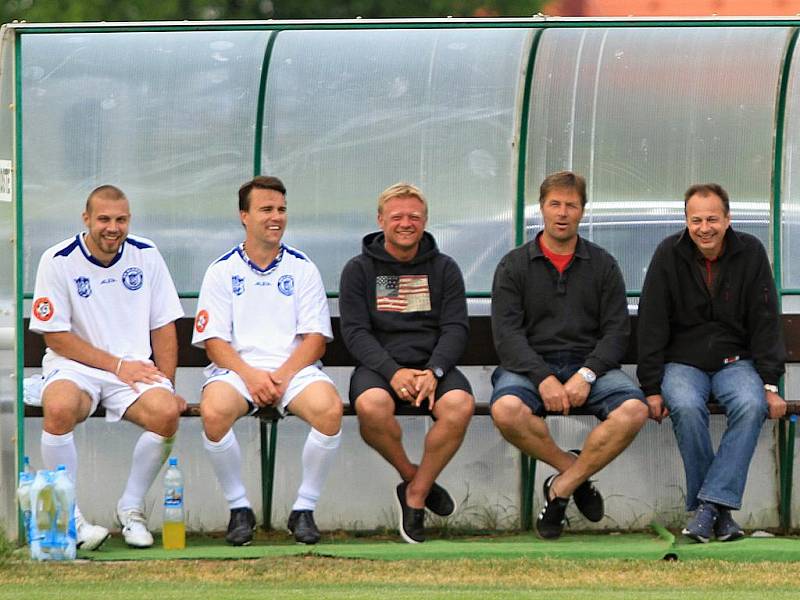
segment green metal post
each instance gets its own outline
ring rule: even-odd
[[[272,529],[271,517],[272,513],[272,506],[276,457],[277,431],[277,420],[274,419],[270,420],[269,429],[267,427],[267,419],[259,419],[260,436],[261,458],[262,498],[263,529],[268,530]]]
[[[21,36],[15,32],[14,48],[15,112],[15,162],[13,179],[15,183],[15,211],[16,235],[14,256],[16,279],[15,283],[16,337],[16,377],[17,399],[16,406],[17,426],[16,447],[18,472],[22,470],[25,451],[23,388],[24,366],[24,339],[23,302],[24,275],[23,252],[23,189],[22,110],[22,61]],[[23,541],[25,537],[24,523],[21,514],[18,520],[18,540]]]
[[[785,51],[778,91],[776,114],[772,185],[772,205],[771,210],[772,232],[773,269],[780,307],[782,294],[781,225],[781,187],[783,168],[783,151],[787,96],[793,56],[800,30],[794,28],[789,38]],[[787,455],[793,452],[794,435],[787,439],[785,422],[781,420],[778,426],[779,480],[780,500],[779,504],[781,528],[786,532],[791,522],[791,471]],[[781,393],[784,386],[781,382]]]

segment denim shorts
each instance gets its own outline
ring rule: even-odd
[[[593,385],[583,408],[601,420],[605,420],[613,410],[629,399],[637,399],[647,405],[645,397],[641,389],[620,369],[612,369],[597,379]],[[493,373],[491,378],[493,389],[490,405],[502,396],[511,395],[519,398],[535,415],[543,417],[547,414],[537,388],[527,376],[498,367]],[[568,363],[547,363],[560,382],[564,383],[583,366],[583,361]]]

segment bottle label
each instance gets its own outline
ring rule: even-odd
[[[165,492],[164,505],[166,507],[181,507],[183,503],[183,487],[181,486],[169,489]]]

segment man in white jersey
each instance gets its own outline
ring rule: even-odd
[[[133,547],[149,547],[154,542],[144,515],[144,497],[170,451],[185,402],[174,394],[174,379],[177,362],[177,339],[174,321],[184,315],[174,285],[160,253],[151,240],[127,235],[130,221],[129,203],[121,189],[106,184],[90,192],[82,218],[88,230],[45,250],[37,270],[30,330],[43,334],[47,348],[42,367],[45,379],[42,394],[44,416],[40,450],[47,469],[63,463],[74,481],[77,473],[77,454],[72,431],[102,404],[109,422],[125,419],[145,429],[134,449],[130,475],[116,511],[125,541]],[[88,523],[76,507],[78,546],[89,551],[98,548],[110,535],[106,528]]]
[[[204,444],[231,511],[226,540],[234,546],[250,544],[256,521],[241,478],[241,451],[232,426],[236,420],[267,405],[301,418],[312,426],[302,453],[302,481],[287,524],[298,543],[315,544],[321,537],[312,515],[340,441],[342,402],[331,380],[319,369],[319,362],[332,335],[327,299],[318,268],[303,254],[281,242],[287,221],[284,183],[275,177],[257,176],[239,189],[239,210],[246,240],[216,260],[207,270],[201,288],[192,344],[204,348],[213,363],[207,368],[201,403]]]

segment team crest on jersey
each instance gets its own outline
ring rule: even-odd
[[[39,320],[45,322],[51,319],[54,313],[53,305],[48,297],[41,297],[36,299],[33,305],[33,315]]]
[[[74,281],[77,287],[77,291],[79,295],[84,298],[91,296],[92,292],[90,281],[87,277],[77,277]]]
[[[195,328],[198,333],[203,333],[207,326],[209,319],[209,313],[204,309],[199,311],[196,317],[195,324]]]
[[[122,277],[123,284],[128,290],[135,291],[141,288],[143,284],[143,273],[141,269],[137,267],[130,267],[124,271]]]
[[[232,275],[232,290],[235,295],[239,296],[243,294],[245,290],[245,278],[237,275]]]
[[[294,292],[294,279],[292,275],[284,275],[279,278],[277,286],[281,293],[287,296],[291,296]]]

